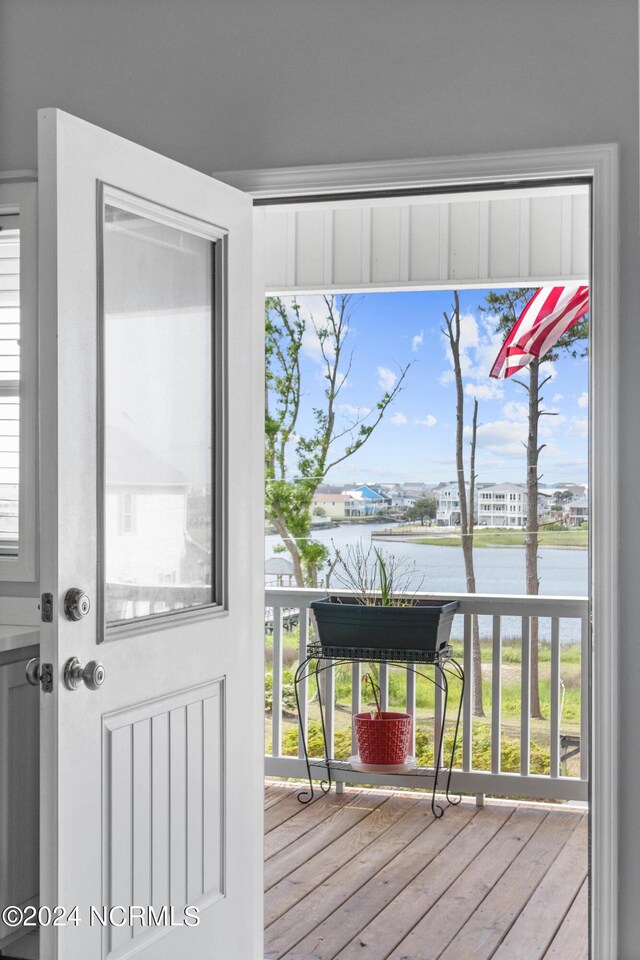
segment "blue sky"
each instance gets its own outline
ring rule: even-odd
[[[374,407],[384,390],[392,387],[402,367],[411,362],[403,387],[374,433],[361,450],[330,473],[327,483],[426,481],[454,480],[455,474],[455,390],[449,353],[442,332],[444,310],[450,313],[454,297],[451,291],[354,294],[347,345],[353,352],[353,364],[339,398],[337,426],[345,428],[356,415]],[[469,429],[475,395],[479,401],[477,468],[478,482],[524,481],[527,420],[527,392],[512,380],[495,381],[487,375],[501,343],[492,317],[479,311],[488,289],[459,291],[462,322],[462,353],[465,390],[465,423]],[[547,444],[540,457],[542,482],[587,481],[588,360],[564,356],[542,368],[553,377],[543,390],[544,407],[557,415],[541,418],[541,442]],[[317,339],[309,322],[302,355],[303,397],[300,430],[310,428],[312,407],[321,403],[323,380]],[[302,316],[322,319],[325,309],[321,296],[298,296]]]

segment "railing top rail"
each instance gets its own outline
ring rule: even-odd
[[[477,594],[436,593],[419,592],[410,594],[411,597],[440,601],[444,603],[458,599],[460,604],[458,612],[462,614],[580,618],[588,617],[589,610],[589,600],[585,597],[549,596],[541,595]],[[265,590],[265,604],[269,606],[308,607],[313,600],[332,594],[354,595],[355,591],[343,589],[328,591],[322,588],[268,587]]]

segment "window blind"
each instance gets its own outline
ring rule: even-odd
[[[18,543],[19,467],[20,355],[20,278],[19,267],[20,259],[19,230],[0,230],[0,553],[16,554]]]

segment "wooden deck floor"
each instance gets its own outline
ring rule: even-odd
[[[293,960],[438,960],[587,960],[587,815],[581,809],[489,801],[480,809],[471,800],[447,809],[444,818],[434,821],[427,798],[389,792],[352,790],[339,797],[333,793],[306,806],[298,803],[294,786],[274,784],[265,787],[265,958]]]

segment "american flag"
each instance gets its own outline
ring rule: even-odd
[[[562,335],[581,320],[589,310],[589,286],[568,286],[540,287],[527,304],[503,344],[490,372],[492,378],[499,379],[508,378],[530,363],[534,357],[543,357]]]

